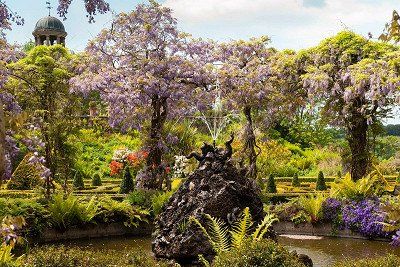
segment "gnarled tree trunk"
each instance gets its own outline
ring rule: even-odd
[[[369,161],[368,142],[367,138],[368,124],[366,118],[360,114],[353,114],[349,122],[347,129],[347,138],[351,152],[351,162],[350,171],[352,179],[355,181],[364,177],[367,173],[369,165]]]
[[[243,112],[246,118],[247,122],[244,131],[244,150],[246,155],[248,159],[248,168],[247,177],[255,179],[256,177],[257,179],[257,161],[258,153],[256,152],[256,148],[258,148],[257,144],[256,143],[256,138],[254,132],[253,123],[251,113],[251,108],[250,106],[246,106],[243,110]]]
[[[149,153],[146,162],[146,167],[144,176],[138,185],[139,188],[149,189],[162,190],[163,181],[165,176],[165,171],[162,167],[162,157],[163,153],[162,142],[162,135],[165,122],[167,118],[168,110],[167,102],[167,98],[154,95],[152,98],[152,109],[153,111],[151,119],[151,123],[149,131],[149,138],[148,143]]]

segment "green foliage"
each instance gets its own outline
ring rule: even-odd
[[[120,193],[123,194],[127,194],[133,191],[134,189],[134,183],[132,175],[129,169],[130,168],[125,168],[123,178],[121,182],[120,189]]]
[[[293,176],[292,182],[292,186],[294,187],[298,187],[302,185],[301,184],[299,180],[298,174],[296,172]]]
[[[84,181],[84,176],[82,172],[80,171],[76,171],[74,177],[73,181],[73,185],[74,189],[76,189],[81,190],[85,188]]]
[[[307,196],[300,196],[297,201],[300,207],[308,214],[310,218],[309,222],[316,222],[322,219],[323,217],[323,211],[322,213],[323,204],[326,199],[326,197],[322,194],[316,194],[314,197],[313,195]]]
[[[385,206],[383,206],[382,210],[387,214],[386,221],[390,222],[392,223],[386,223],[384,224],[385,228],[384,227],[385,231],[391,232],[396,231],[400,229],[400,197],[396,197],[398,198],[394,198],[394,200],[390,201],[387,202]]]
[[[330,192],[331,196],[335,198],[345,199],[360,200],[362,199],[381,195],[385,189],[387,183],[384,178],[377,174],[371,174],[364,178],[360,179],[356,181],[353,181],[350,174],[348,173],[337,183],[333,184]]]
[[[125,200],[121,202],[113,200],[109,197],[103,197],[98,200],[99,210],[97,217],[101,222],[111,223],[109,222],[124,222],[124,225],[131,227],[131,226],[136,227],[138,226],[140,222],[147,222],[147,218],[149,214],[148,210],[133,206]]]
[[[112,160],[113,152],[117,149],[124,147],[128,148],[129,150],[136,151],[140,149],[141,145],[141,140],[138,136],[137,132],[126,134],[111,133],[93,130],[94,129],[81,129],[77,134],[70,136],[68,141],[74,148],[77,152],[75,167],[75,169],[82,171],[85,174],[91,174],[95,172],[99,172],[100,176],[104,178],[110,177],[110,171],[109,164]]]
[[[48,208],[51,217],[50,218],[52,225],[60,229],[65,229],[70,226],[73,225],[91,222],[96,215],[98,214],[99,210],[98,204],[93,196],[89,201],[90,202],[83,201],[76,197],[71,194],[65,197],[63,194],[55,194],[52,198]]]
[[[379,257],[374,259],[370,259],[352,260],[351,259],[339,262],[334,265],[334,267],[396,267],[400,266],[400,257],[396,256],[392,254],[388,254],[388,255],[381,257]]]
[[[277,191],[275,181],[275,176],[272,174],[271,173],[268,179],[267,186],[267,192],[270,193],[276,193]]]
[[[17,267],[21,266],[22,260],[22,258],[17,258],[13,255],[12,250],[12,246],[4,244],[1,244],[0,247],[0,266],[3,267]]]
[[[168,201],[171,197],[173,195],[174,191],[170,191],[166,192],[161,192],[157,194],[154,194],[152,198],[151,197],[152,205],[152,209],[154,214],[157,215],[161,213],[163,207]]]
[[[50,168],[51,172],[54,177],[61,176],[61,178],[69,177],[75,157],[75,152],[67,142],[68,136],[76,132],[79,122],[76,115],[80,109],[80,100],[77,95],[69,93],[69,80],[73,75],[67,63],[71,61],[73,57],[66,48],[60,45],[55,45],[51,46],[36,46],[29,51],[26,56],[14,63],[10,63],[7,67],[15,76],[9,80],[5,89],[14,96],[22,108],[29,116],[31,120],[41,121],[39,125],[40,129],[34,132],[40,139],[45,141],[46,159],[46,166]]]
[[[396,183],[399,184],[400,184],[400,172],[399,172],[396,178]]]
[[[290,252],[284,247],[271,240],[265,239],[257,242],[253,242],[250,240],[245,240],[242,246],[233,248],[230,250],[221,252],[215,259],[212,265],[214,267],[243,267],[247,266],[256,267],[304,267],[304,265],[298,261],[298,259],[296,255]]]
[[[12,175],[11,180],[7,184],[7,189],[12,190],[29,190],[35,187],[43,184],[40,174],[37,168],[34,164],[29,163],[29,159],[33,155],[28,153],[20,163]]]
[[[256,227],[254,232],[251,234],[253,223],[248,206],[243,211],[241,217],[229,228],[221,218],[215,218],[207,214],[204,215],[206,222],[205,226],[197,219],[193,217],[190,218],[190,221],[196,224],[209,241],[217,255],[217,259],[221,253],[226,252],[234,248],[242,248],[247,239],[251,240],[253,242],[258,242],[263,239],[273,222],[277,221],[277,218],[271,214],[266,215],[261,223]],[[200,256],[200,260],[206,265],[208,264],[204,257]]]
[[[92,186],[100,186],[102,185],[102,181],[99,173],[95,173],[92,178]]]
[[[152,199],[155,194],[157,194],[157,192],[156,191],[142,190],[135,190],[128,195],[127,194],[126,201],[127,201],[132,205],[143,207],[149,209],[153,208],[152,207]]]
[[[24,266],[29,267],[95,267],[104,266],[135,267],[171,267],[176,265],[166,263],[161,261],[158,262],[146,254],[140,251],[113,250],[90,250],[78,248],[71,248],[63,246],[41,246],[30,251],[30,252],[24,260]]]
[[[318,191],[322,191],[327,190],[327,187],[325,181],[324,175],[322,171],[320,171],[318,175],[317,181],[316,184],[316,190]]]

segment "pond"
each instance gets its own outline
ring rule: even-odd
[[[363,240],[358,239],[318,237],[298,236],[279,236],[278,242],[288,247],[289,250],[295,250],[299,253],[308,255],[312,258],[315,267],[328,267],[340,260],[348,259],[357,259],[380,256],[390,253],[400,256],[400,249],[391,247],[387,242]],[[134,237],[113,237],[111,238],[99,238],[87,240],[80,240],[70,241],[62,244],[67,246],[78,247],[82,249],[90,249],[131,250],[139,250],[151,254],[151,237],[140,238]]]

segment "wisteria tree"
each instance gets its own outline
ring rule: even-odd
[[[258,114],[261,119],[263,124],[271,125],[273,121],[283,114],[282,111],[286,110],[284,103],[289,96],[294,96],[291,92],[299,86],[291,84],[293,77],[292,68],[288,66],[290,57],[295,57],[287,53],[278,53],[273,49],[268,47],[269,41],[268,37],[262,37],[258,38],[253,38],[248,41],[239,40],[221,44],[217,50],[222,65],[220,72],[221,83],[225,98],[232,106],[236,110],[243,113],[246,119],[246,124],[243,135],[243,141],[244,145],[243,150],[247,158],[248,168],[248,177],[257,178],[257,157],[260,152],[256,142],[256,136],[254,130],[254,115]],[[294,107],[293,103],[286,105],[286,107]]]
[[[14,11],[9,8],[6,4],[6,0],[0,0],[0,29],[11,29],[11,23],[13,22],[17,24],[24,24],[24,19]],[[110,6],[106,1],[102,0],[84,0],[85,8],[87,12],[87,16],[90,22],[94,22],[94,16],[97,14],[104,14],[110,10]],[[57,10],[59,15],[65,19],[69,8],[73,0],[58,0],[58,5]]]
[[[399,94],[398,86],[400,85],[393,58],[388,57],[396,48],[390,45],[371,41],[353,33],[345,31],[325,40],[318,46],[299,54],[299,61],[306,65],[307,73],[302,76],[304,87],[308,89],[309,99],[315,103],[323,106],[322,114],[328,117],[333,125],[342,126],[346,129],[348,142],[351,152],[351,175],[354,180],[362,178],[368,171],[370,158],[367,143],[367,132],[370,124],[388,115],[391,105],[395,104],[396,98]]]
[[[212,49],[210,43],[199,40],[191,40],[188,35],[181,33],[177,30],[177,23],[171,14],[171,10],[151,1],[149,5],[140,4],[134,11],[128,14],[122,13],[115,18],[110,29],[103,30],[95,40],[91,42],[87,48],[87,60],[79,70],[81,74],[70,81],[74,91],[87,94],[91,91],[98,91],[109,107],[110,126],[119,127],[123,130],[132,129],[146,129],[148,134],[147,143],[148,155],[145,169],[137,176],[137,187],[152,189],[161,189],[163,181],[162,157],[164,147],[162,136],[164,125],[168,118],[183,114],[190,109],[190,104],[197,91],[202,91],[208,84],[207,66],[206,62],[211,62],[212,54],[206,51]]]

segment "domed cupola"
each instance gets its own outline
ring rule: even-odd
[[[51,16],[47,16],[39,20],[36,24],[35,29],[33,32],[33,36],[35,37],[35,41],[36,45],[46,45],[61,44],[65,46],[65,37],[67,36],[67,32],[66,32],[63,24],[60,20],[56,18]]]

